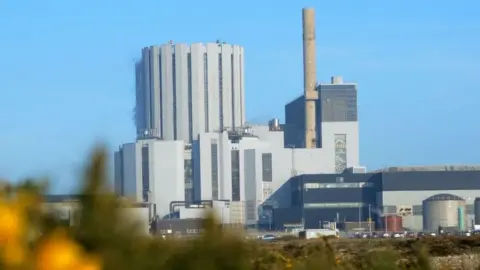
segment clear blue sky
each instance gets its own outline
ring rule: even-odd
[[[361,162],[371,169],[393,165],[406,165],[452,163],[480,163],[480,128],[478,121],[480,102],[480,20],[478,16],[480,2],[475,0],[453,1],[408,0],[398,1],[339,0],[333,1],[215,1],[81,0],[0,0],[0,176],[16,180],[28,175],[51,176],[55,193],[68,192],[76,185],[76,174],[83,165],[83,159],[95,141],[104,140],[113,149],[134,139],[132,112],[134,101],[134,64],[142,47],[167,42],[206,42],[220,39],[245,46],[247,118],[253,122],[261,122],[276,116],[284,118],[283,105],[302,92],[301,8],[307,6],[317,8],[318,79],[326,82],[331,75],[342,75],[345,79],[359,83],[359,112],[361,131]]]

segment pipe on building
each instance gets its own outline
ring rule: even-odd
[[[316,89],[317,82],[316,77],[316,60],[315,37],[315,18],[314,9],[310,8],[305,8],[302,10],[303,34],[303,40],[304,84],[305,110],[305,148],[316,148],[316,110],[315,105],[318,98],[318,93]]]
[[[179,206],[198,205],[204,205],[212,207],[213,205],[213,200],[202,200],[193,202],[179,201],[174,201],[170,202],[169,206],[170,210],[170,214],[175,212],[175,208]]]

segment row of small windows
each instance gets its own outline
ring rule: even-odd
[[[372,187],[374,183],[368,182],[358,182],[354,183],[305,183],[304,186],[305,189],[311,189],[330,188],[357,188]]]
[[[358,208],[368,206],[364,203],[358,203],[360,202],[354,203],[349,203],[343,202],[345,203],[339,202],[341,203],[306,203],[304,204],[304,208]]]
[[[406,216],[414,215],[415,216],[423,216],[423,209],[422,205],[413,205],[412,207],[408,207],[386,206],[383,207],[383,214],[388,215],[394,215],[394,214]],[[303,208],[356,208],[367,207],[368,204],[356,202],[340,202],[338,203],[305,203]],[[474,215],[474,205],[466,205],[466,211],[468,215]]]

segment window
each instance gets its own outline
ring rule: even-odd
[[[338,173],[342,173],[347,167],[347,141],[346,134],[335,134],[334,136],[335,158],[335,171]]]
[[[304,186],[305,189],[310,189],[329,188],[355,188],[372,187],[374,183],[366,182],[359,182],[355,183],[305,183]]]
[[[216,141],[212,141],[211,146],[211,171],[212,191],[212,199],[217,201],[218,197],[218,145]]]
[[[188,159],[185,159],[184,162],[184,172],[185,192],[185,201],[188,202],[193,202],[193,192],[192,173],[192,160]]]
[[[262,156],[262,178],[264,182],[271,182],[273,181],[272,170],[272,154],[270,153],[263,153]]]
[[[366,206],[364,205],[366,204],[357,202],[351,203],[343,202],[345,203],[306,203],[304,204],[304,208],[358,208]]]
[[[383,214],[388,214],[386,215],[395,214],[397,213],[397,206],[384,206],[383,210]]]
[[[423,215],[423,209],[422,205],[413,205],[413,215],[415,216],[419,216]]]
[[[240,159],[239,154],[239,150],[231,150],[231,164],[232,172],[231,170],[232,182],[232,201],[240,201],[240,174],[239,161]]]
[[[247,201],[246,204],[246,209],[247,219],[252,220],[252,219],[256,219],[256,205],[255,201]]]
[[[142,190],[143,200],[148,203],[149,197],[149,190],[150,192],[149,183],[149,150],[148,146],[142,146],[142,184],[143,188]]]

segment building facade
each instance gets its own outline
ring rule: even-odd
[[[191,149],[182,141],[165,141],[153,139],[124,144],[114,155],[115,169],[115,190],[117,195],[129,198],[135,202],[147,202],[155,204],[157,214],[162,217],[170,213],[169,206],[172,201],[191,201],[193,198],[193,193],[191,161]]]
[[[245,122],[244,71],[244,48],[218,41],[217,43],[175,44],[171,43],[158,46],[145,47],[142,51],[141,60],[136,63],[136,95],[135,118],[137,130],[137,138],[154,137],[161,138],[165,140],[181,140],[189,142],[197,138],[198,134],[220,130],[226,127],[239,127]]]
[[[480,192],[480,171],[445,170],[439,171],[419,171],[381,172],[382,186],[382,191],[377,194],[377,203],[383,207],[382,212],[386,214],[398,213],[402,209],[408,208],[412,209],[411,213],[403,217],[403,223],[404,227],[416,230],[422,230],[424,223],[424,211],[423,202],[428,198],[440,194],[447,193],[462,198],[465,202],[467,225],[469,228],[474,219],[474,201]],[[456,212],[456,208],[451,210]]]
[[[480,191],[480,168],[464,170],[451,166],[430,168],[391,168],[380,171],[368,173],[354,173],[303,175],[291,178],[286,186],[291,194],[290,206],[274,209],[274,227],[281,230],[285,224],[293,224],[302,223],[308,228],[318,228],[320,223],[324,221],[354,222],[361,223],[366,222],[369,218],[376,223],[376,228],[385,228],[387,217],[393,216],[398,217],[402,224],[402,230],[408,230],[419,231],[431,229],[432,225],[425,229],[425,224],[440,223],[431,221],[432,211],[425,207],[426,203],[437,197],[451,197],[455,199],[441,201],[437,204],[447,206],[441,209],[435,205],[436,216],[441,213],[449,217],[458,217],[458,207],[452,207],[451,201],[461,201],[464,206],[464,216],[462,222],[465,228],[471,228],[474,221],[474,202]]]
[[[333,77],[330,84],[321,83],[316,87],[319,94],[319,98],[316,102],[316,112],[317,148],[326,148],[326,151],[335,153],[336,167],[336,172],[340,173],[351,165],[359,163],[359,130],[357,110],[357,85],[353,83],[344,83],[341,77]],[[304,137],[305,131],[305,100],[303,94],[285,106],[285,145],[300,148],[305,147]]]
[[[199,139],[192,144],[192,157],[194,161],[194,200],[229,200],[233,209],[238,205],[239,210],[242,214],[244,223],[249,224],[255,223],[264,216],[269,219],[269,208],[290,206],[291,196],[290,189],[285,186],[287,180],[296,175],[302,174],[325,173],[335,173],[336,169],[334,140],[329,141],[330,145],[323,148],[310,149],[290,147],[285,149],[283,131],[267,126],[254,126],[214,133],[200,134]],[[351,166],[358,166],[358,163],[350,163]],[[348,162],[353,162],[356,158],[351,158]]]

